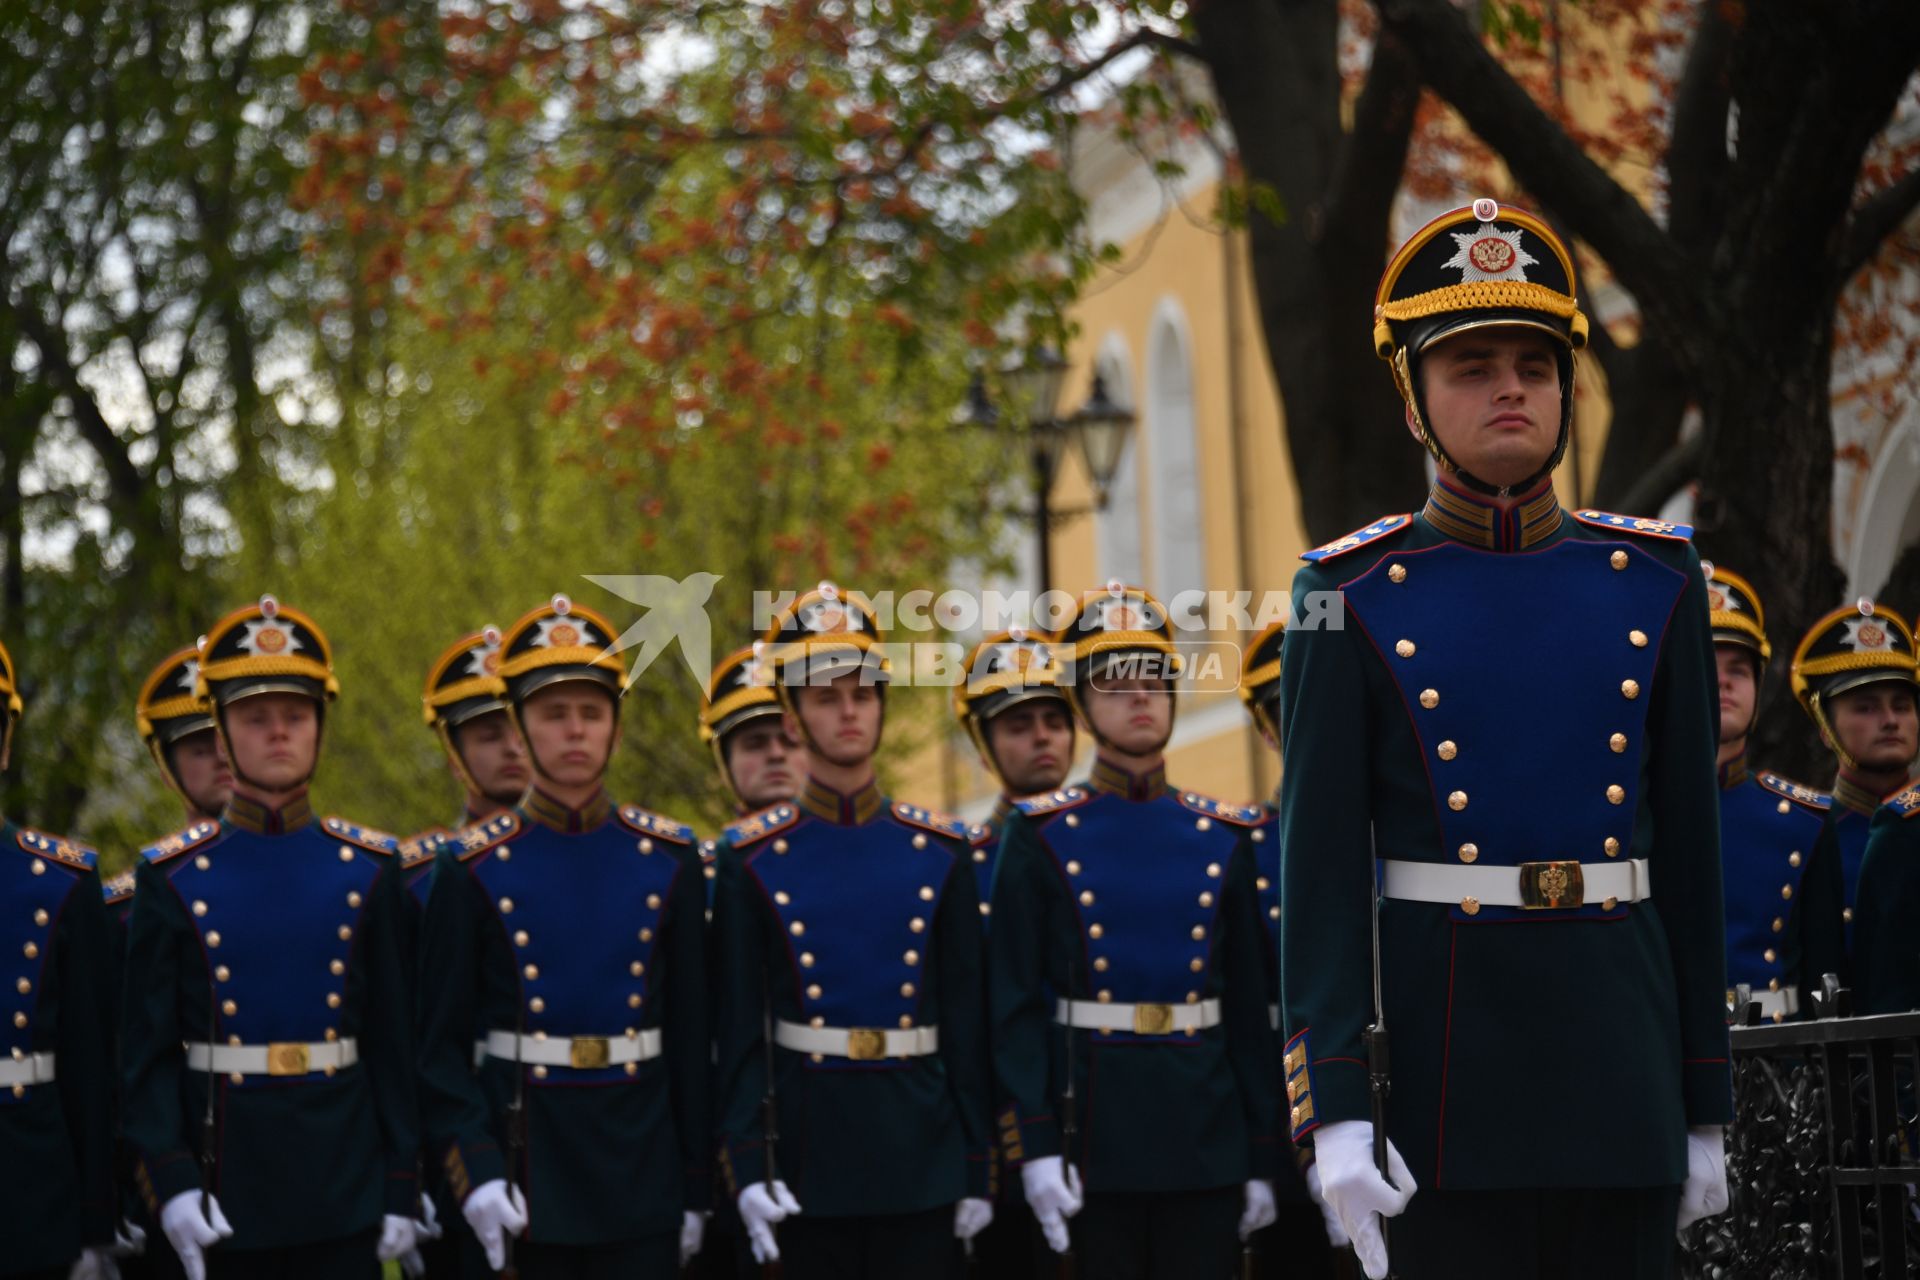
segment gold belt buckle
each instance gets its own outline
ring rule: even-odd
[[[885,1057],[886,1040],[884,1031],[870,1028],[853,1028],[848,1031],[847,1058],[857,1061],[875,1061]]]
[[[1529,910],[1575,908],[1584,905],[1584,881],[1580,862],[1571,860],[1521,863],[1519,867],[1522,907]]]
[[[267,1046],[267,1074],[271,1076],[288,1076],[309,1074],[310,1070],[310,1051],[307,1043],[273,1042]]]
[[[570,1047],[570,1065],[577,1069],[593,1069],[607,1067],[610,1063],[610,1043],[607,1037],[574,1037]]]
[[[1173,1030],[1173,1006],[1163,1003],[1141,1003],[1135,1005],[1133,1013],[1134,1033],[1142,1035],[1169,1035]]]

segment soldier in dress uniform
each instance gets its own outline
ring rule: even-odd
[[[758,1259],[781,1259],[788,1280],[944,1280],[953,1264],[955,1236],[968,1240],[991,1221],[991,1108],[980,919],[964,823],[884,796],[874,773],[890,670],[873,610],[864,598],[825,583],[799,596],[768,630],[766,655],[790,729],[808,747],[809,777],[799,798],[730,824],[721,842],[714,922],[720,959],[719,1115],[723,1170]]]
[[[142,851],[130,931],[121,1042],[126,1136],[136,1155],[135,1182],[190,1277],[368,1277],[413,1247],[418,1141],[395,839],[336,817],[316,819],[306,797],[321,745],[325,708],[338,694],[328,641],[312,618],[267,596],[221,619],[201,645],[195,695],[212,717],[234,783],[220,820],[196,822]]]
[[[1016,802],[1005,823],[992,902],[990,1001],[1005,1147],[1020,1161],[1025,1196],[1055,1251],[1077,1246],[1085,1273],[1105,1279],[1225,1276],[1236,1267],[1242,1240],[1274,1220],[1273,1178],[1277,1169],[1274,1042],[1252,838],[1260,812],[1171,787],[1164,769],[1179,663],[1165,609],[1151,595],[1117,583],[1085,595],[1052,646],[1077,719],[1096,744],[1089,782]]]
[[[1820,836],[1830,801],[1823,795],[1770,772],[1749,769],[1747,743],[1758,714],[1758,691],[1771,654],[1762,602],[1749,581],[1723,566],[1707,564],[1705,570],[1718,676],[1720,729],[1718,751],[1729,1009],[1736,1022],[1746,1021],[1750,1005],[1758,1005],[1759,1015],[1779,1023],[1812,1008],[1806,987],[1817,984],[1819,974],[1803,972],[1804,928],[1810,923],[1800,909],[1803,877]]]
[[[0,1276],[63,1280],[69,1275],[111,1276],[110,1252],[116,1223],[113,1160],[114,1080],[111,1037],[105,1014],[111,981],[109,932],[93,849],[0,818],[0,952],[7,956],[0,1010],[6,1021],[0,1065],[0,1149],[5,1151],[0,1228]],[[23,707],[13,658],[0,644],[0,769],[4,769]]]
[[[496,1271],[512,1249],[523,1280],[670,1275],[699,1248],[709,1175],[708,1038],[703,943],[704,884],[690,828],[636,805],[614,805],[603,788],[628,675],[612,644],[617,632],[601,614],[558,595],[516,622],[504,635],[498,677],[527,747],[534,781],[521,804],[447,839],[434,875],[422,931],[420,1024],[422,1105],[430,1149],[441,1153],[450,1188]],[[474,1072],[476,1028],[484,1028],[484,1063]]]
[[[1342,1233],[1329,1240],[1329,1227],[1337,1228],[1337,1218],[1328,1223],[1310,1192],[1305,1170],[1283,1122],[1276,1141],[1282,1151],[1275,1178],[1276,1222],[1256,1235],[1252,1242],[1263,1275],[1296,1279],[1332,1275],[1332,1245],[1347,1243]],[[1258,632],[1244,654],[1238,694],[1262,741],[1277,754],[1280,744],[1280,693],[1285,621],[1281,619]],[[1259,824],[1252,832],[1260,914],[1266,929],[1265,958],[1267,965],[1270,1022],[1278,1035],[1281,1019],[1278,958],[1282,915],[1279,895],[1280,849],[1278,790],[1271,801],[1261,807]]]
[[[1914,638],[1906,622],[1891,610],[1864,597],[1854,605],[1832,610],[1809,629],[1794,652],[1790,670],[1790,687],[1836,759],[1837,767],[1826,824],[1805,880],[1804,912],[1809,950],[1804,967],[1809,984],[1831,971],[1852,985],[1851,938],[1869,829],[1882,799],[1908,786],[1920,738],[1920,714],[1916,713],[1916,686],[1920,684]]]
[[[1284,646],[1282,836],[1284,1063],[1294,1140],[1313,1143],[1322,1190],[1373,1277],[1388,1269],[1381,1217],[1394,1215],[1392,1265],[1404,1280],[1456,1275],[1669,1276],[1675,1226],[1726,1207],[1722,1127],[1731,1120],[1715,755],[1714,671],[1704,575],[1685,526],[1559,506],[1551,477],[1570,440],[1575,352],[1586,337],[1571,254],[1544,221],[1484,198],[1422,227],[1392,257],[1378,290],[1374,339],[1405,401],[1407,429],[1431,452],[1438,474],[1420,513],[1388,516],[1303,557]],[[1392,1041],[1383,1174],[1377,1169],[1368,1029],[1376,1020],[1376,920],[1379,994]]]
[[[1910,782],[1891,793],[1874,815],[1862,861],[1854,919],[1854,976],[1856,1011],[1864,1014],[1897,1013],[1920,1009],[1920,941],[1916,941],[1915,920],[1920,918],[1920,820],[1920,788]]]

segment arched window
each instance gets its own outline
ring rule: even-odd
[[[1150,471],[1149,496],[1152,512],[1153,589],[1162,599],[1170,601],[1181,592],[1206,589],[1202,485],[1199,463],[1189,329],[1179,303],[1171,297],[1162,300],[1155,311],[1148,342],[1144,450]]]

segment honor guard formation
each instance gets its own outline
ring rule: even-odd
[[[1422,227],[1388,262],[1371,334],[1437,474],[1423,503],[1303,555],[1292,618],[1242,640],[1240,698],[1262,742],[1285,759],[1278,793],[1249,807],[1191,790],[1166,772],[1184,656],[1163,602],[1121,582],[1085,593],[1059,631],[990,633],[965,658],[951,710],[1000,794],[973,826],[880,788],[892,667],[870,600],[829,582],[799,594],[762,635],[715,665],[695,727],[734,819],[713,837],[605,789],[631,679],[610,620],[565,596],[455,639],[428,667],[421,709],[449,764],[448,825],[400,838],[307,804],[339,685],[320,621],[264,595],[156,666],[139,693],[136,724],[183,821],[103,884],[95,850],[60,836],[0,822],[0,947],[8,961],[0,1115],[12,1175],[0,1230],[0,1275],[223,1277],[626,1277],[786,1275],[793,1279],[1332,1277],[1357,1264],[1368,1277],[1669,1277],[1677,1229],[1728,1207],[1729,1024],[1804,1019],[1836,978],[1868,1013],[1920,1007],[1920,725],[1909,623],[1866,598],[1828,613],[1794,647],[1788,683],[1836,764],[1831,792],[1779,777],[1746,757],[1772,652],[1760,592],[1735,568],[1702,562],[1684,525],[1560,506],[1552,476],[1569,443],[1582,316],[1567,246],[1527,211],[1482,199]],[[20,674],[0,647],[0,763],[21,721]],[[1340,600],[1337,625],[1307,624],[1322,593]]]

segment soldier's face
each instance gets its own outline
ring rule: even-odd
[[[305,782],[313,774],[318,742],[318,717],[315,702],[303,696],[289,693],[265,693],[243,698],[227,707],[223,714],[235,773],[254,786],[269,792],[292,790]]]
[[[514,804],[523,795],[531,778],[525,746],[506,711],[489,712],[465,722],[456,732],[456,745],[468,772],[482,796],[498,803]]]
[[[226,762],[219,752],[216,733],[208,729],[182,737],[168,749],[175,776],[188,800],[198,814],[216,816],[224,808],[231,791],[232,778]]]
[[[1093,680],[1085,691],[1084,703],[1089,721],[1103,743],[1131,756],[1149,757],[1162,752],[1170,736],[1172,719],[1172,694],[1168,681],[1145,678],[1129,677]]]
[[[1920,741],[1920,718],[1910,686],[1889,682],[1873,684],[1850,690],[1834,699],[1829,709],[1829,721],[1842,747],[1863,769],[1884,772],[1904,771],[1911,765]]]
[[[1055,699],[1049,698],[1012,707],[986,722],[986,736],[1006,790],[1011,795],[1029,795],[1057,789],[1065,779],[1073,757],[1074,725],[1065,708]]]
[[[853,766],[871,757],[878,748],[882,715],[882,692],[872,684],[864,683],[860,672],[847,672],[821,685],[803,685],[793,689],[793,703],[806,730],[804,737],[811,749],[836,766]],[[788,729],[799,737],[796,725]]]
[[[1546,336],[1523,329],[1472,330],[1443,340],[1421,352],[1419,368],[1428,423],[1446,453],[1463,469],[1494,485],[1518,484],[1537,472],[1551,455],[1557,441],[1562,409],[1562,394],[1553,344]],[[1411,406],[1407,410],[1408,430],[1416,432]]]
[[[741,802],[749,809],[762,808],[798,796],[806,771],[806,753],[799,741],[788,733],[781,717],[761,716],[729,735],[724,745],[728,771]]]
[[[603,775],[611,752],[616,721],[613,695],[604,689],[578,681],[569,681],[538,690],[523,703],[522,716],[528,744],[542,773],[563,788],[586,788],[597,784]]]
[[[1752,723],[1757,693],[1756,667],[1753,652],[1738,645],[1717,645],[1716,652],[1718,679],[1720,741],[1724,744],[1746,736]]]

